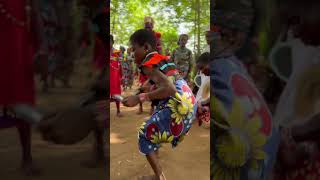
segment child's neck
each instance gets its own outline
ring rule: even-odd
[[[156,51],[152,51],[146,55],[145,58],[145,60],[148,56],[159,53]]]

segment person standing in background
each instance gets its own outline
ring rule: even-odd
[[[134,64],[133,66],[134,60],[133,53],[131,48],[129,48],[128,47],[127,52],[126,60],[128,64],[128,86],[131,90],[133,84],[134,76]]]
[[[189,38],[187,34],[181,34],[179,37],[178,43],[179,47],[174,50],[171,58],[177,66],[177,68],[182,77],[188,82],[189,82],[189,79],[190,73],[192,69],[193,64],[192,51],[185,47],[188,41],[188,37]]]
[[[162,54],[162,49],[161,34],[160,32],[157,32],[153,30],[154,26],[154,22],[155,23],[152,17],[146,16],[144,20],[144,28],[153,32],[156,38],[157,53],[158,52],[160,54]]]
[[[122,85],[124,92],[129,86],[129,82],[132,77],[131,78],[130,69],[130,65],[128,59],[128,55],[129,54],[125,53],[125,48],[123,47],[121,47],[122,55],[123,59],[122,57],[122,63],[121,61],[122,67],[123,76],[122,81]]]
[[[117,115],[118,117],[122,117],[122,115],[120,111],[120,102],[114,97],[117,95],[121,95],[121,79],[122,73],[120,61],[120,52],[116,50],[113,48],[114,40],[112,35],[110,35],[110,55],[111,53],[110,62],[110,95],[111,101],[115,101],[117,109]]]
[[[153,30],[154,26],[154,21],[152,17],[146,16],[144,20],[144,29],[151,31],[154,35],[156,39],[156,49],[159,54],[162,54],[162,46],[161,37],[161,33],[157,32]],[[148,78],[142,74],[140,72],[140,79],[141,89],[148,89],[145,87],[149,87],[149,85]],[[154,111],[154,107],[157,102],[155,100],[151,102],[151,108],[149,114],[152,115]],[[141,114],[143,111],[143,107],[141,102],[139,105],[139,109],[138,114]],[[155,87],[151,87],[149,88],[153,88]]]
[[[0,36],[1,41],[0,44],[0,81],[1,85],[0,92],[0,107],[4,109],[11,109],[17,118],[23,120],[17,126],[19,132],[22,149],[22,161],[21,163],[24,174],[29,175],[35,175],[40,173],[39,169],[34,165],[31,153],[31,124],[38,124],[44,117],[34,109],[36,100],[35,95],[34,70],[33,61],[33,57],[35,53],[35,49],[39,47],[39,26],[38,28],[39,16],[37,1],[25,0],[0,0],[0,25],[2,29]]]

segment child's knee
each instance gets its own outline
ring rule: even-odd
[[[158,150],[160,146],[161,145],[155,144],[153,143],[146,138],[147,137],[141,136],[143,137],[140,137],[138,142],[139,148],[139,150],[142,154],[147,155],[153,152],[159,151]]]

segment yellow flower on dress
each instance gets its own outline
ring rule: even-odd
[[[143,131],[146,124],[146,122],[143,122],[141,126],[138,128],[139,132],[139,133],[144,134]]]
[[[183,93],[182,96],[178,93],[176,93],[174,98],[170,99],[168,105],[170,108],[172,112],[171,117],[174,118],[176,123],[180,124],[182,120],[186,119],[189,114],[192,113],[193,113],[193,108],[192,99],[188,97],[186,93]]]
[[[224,108],[224,106],[219,100],[218,101],[216,97],[212,96],[211,95],[210,101],[210,105],[211,109],[210,109],[212,113],[213,114],[215,119],[213,120],[220,122],[218,123],[222,123],[226,121],[225,120],[227,116],[227,114],[228,114]]]
[[[172,142],[174,137],[173,135],[169,136],[167,136],[167,132],[165,130],[162,134],[160,133],[155,134],[157,135],[153,135],[152,134],[151,139],[152,137],[151,142],[155,144],[164,143],[170,143]]]
[[[226,180],[232,179],[236,180],[240,180],[240,170],[244,165],[248,165],[250,169],[257,170],[258,168],[258,161],[264,160],[266,158],[266,154],[263,150],[263,147],[267,141],[267,137],[258,130],[261,128],[261,120],[257,115],[250,119],[246,118],[247,117],[244,111],[242,110],[240,102],[236,99],[232,107],[231,113],[225,118],[219,121],[225,121],[222,123],[216,122],[214,123],[217,127],[226,130],[218,136],[216,140],[216,147],[215,151],[218,161],[214,159],[212,166],[212,173],[213,179]],[[218,107],[223,111],[224,111],[223,106]],[[217,117],[224,117],[221,114]]]

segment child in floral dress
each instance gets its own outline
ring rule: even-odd
[[[135,32],[130,39],[135,56],[135,62],[140,68],[142,73],[146,75],[157,88],[147,93],[143,93],[127,97],[123,100],[123,105],[130,107],[137,106],[140,102],[158,100],[157,106],[153,114],[150,119],[143,123],[138,133],[138,142],[140,152],[145,155],[149,163],[154,171],[155,175],[147,178],[163,180],[165,177],[161,168],[157,154],[161,143],[171,143],[174,148],[181,141],[190,128],[196,111],[195,98],[191,90],[186,82],[179,74],[174,63],[169,60],[166,56],[161,55],[156,52],[156,39],[153,33],[144,29],[142,29]]]

